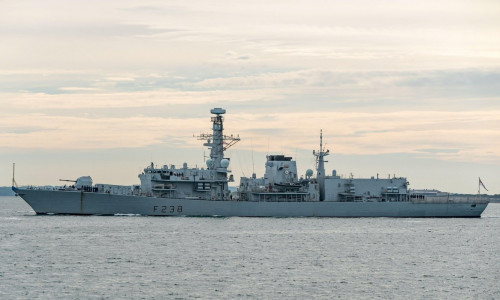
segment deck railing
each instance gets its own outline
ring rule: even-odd
[[[488,203],[490,199],[486,196],[481,196],[477,195],[471,196],[446,195],[434,196],[430,196],[426,195],[423,199],[421,198],[411,198],[412,202],[421,203]]]

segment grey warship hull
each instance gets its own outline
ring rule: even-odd
[[[249,217],[480,217],[488,203],[484,201],[454,202],[432,203],[416,201],[386,202],[337,202],[333,201],[311,202],[261,202],[226,200],[173,199],[88,192],[76,191],[57,191],[15,188],[16,193],[26,201],[37,214],[105,215],[135,214],[140,215],[163,216],[219,216],[230,217],[234,216]]]

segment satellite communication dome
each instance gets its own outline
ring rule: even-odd
[[[309,169],[306,170],[306,175],[307,177],[311,177],[313,174],[313,170]]]
[[[230,163],[228,159],[222,159],[221,162],[221,167],[226,168],[228,167]]]
[[[212,167],[213,163],[212,159],[208,159],[206,162],[207,167],[210,168]]]

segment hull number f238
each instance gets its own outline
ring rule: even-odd
[[[153,206],[153,212],[157,213],[172,214],[176,212],[178,213],[182,213],[182,206],[177,206],[177,208],[174,206]]]

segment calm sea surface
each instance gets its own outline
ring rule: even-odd
[[[120,216],[37,216],[21,198],[0,196],[0,299],[33,298],[53,299],[122,298],[145,299],[239,298],[248,299],[332,299],[388,298],[403,299],[471,299],[500,299],[500,204],[490,204],[481,219],[316,218],[208,218]]]

